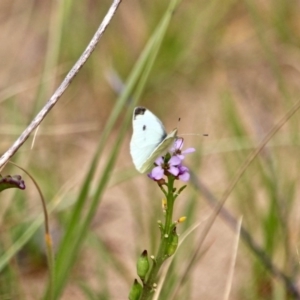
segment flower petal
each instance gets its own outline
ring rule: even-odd
[[[164,170],[160,167],[162,166],[158,166],[154,168],[153,168],[151,172],[151,177],[152,177],[156,180],[162,179],[164,174]]]
[[[181,159],[180,158],[176,156],[172,156],[168,162],[169,166],[176,166],[180,164],[181,163]]]
[[[155,161],[155,164],[158,166],[162,165],[164,162],[163,158],[162,157],[158,157]]]
[[[182,149],[181,148],[183,147],[183,139],[181,138],[177,138],[179,139],[176,139],[173,145],[170,150],[172,154],[173,153],[177,151]]]
[[[146,175],[150,178],[150,179],[155,180],[152,174],[152,170],[151,172]]]
[[[178,138],[175,143],[177,149],[182,149],[184,142],[183,144],[183,139],[182,138]]]
[[[195,148],[187,148],[186,150],[182,151],[182,154],[186,154],[191,153],[196,151]]]
[[[182,161],[184,159],[184,155],[180,154],[176,154],[175,156],[177,157]]]
[[[191,175],[187,172],[186,172],[182,174],[177,177],[182,181],[187,182],[189,180],[190,176]]]
[[[168,170],[172,175],[177,176],[179,174],[179,170],[178,167],[172,166],[170,166]]]

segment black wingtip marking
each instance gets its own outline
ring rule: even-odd
[[[143,125],[143,131],[147,130],[146,129],[146,125]]]
[[[145,113],[146,109],[147,108],[141,107],[136,107],[134,111],[134,119],[137,117],[135,116],[142,115]]]

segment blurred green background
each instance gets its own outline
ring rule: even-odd
[[[261,0],[186,1],[182,0],[173,14],[141,96],[139,104],[147,107],[163,121],[168,131],[178,126],[187,147],[195,147],[198,151],[186,159],[195,174],[216,198],[220,197],[247,156],[300,97],[300,36],[299,1]],[[126,83],[137,60],[167,10],[169,1],[149,1],[128,0],[123,2],[94,52],[58,103],[40,126],[33,144],[33,134],[12,159],[33,175],[42,190],[51,211],[50,225],[56,250],[68,229],[77,231],[70,221],[76,211],[92,211],[93,215],[67,274],[60,295],[61,299],[125,299],[136,275],[135,263],[139,254],[146,248],[151,255],[156,252],[159,236],[156,220],[162,219],[161,202],[162,195],[158,187],[145,176],[135,171],[129,155],[130,128],[122,142],[115,165],[101,194],[95,197],[102,202],[95,209],[75,207],[82,184],[86,178],[100,138],[117,103],[116,78]],[[1,153],[5,152],[43,106],[86,47],[110,6],[111,1],[20,1],[2,0],[0,4],[0,119]],[[299,114],[297,112],[273,138],[246,171],[226,203],[226,207],[236,218],[243,217],[243,226],[265,254],[299,289],[299,176]],[[225,299],[227,285],[231,286],[230,299],[298,299],[287,292],[283,279],[266,269],[264,263],[241,237],[235,262],[234,243],[240,234],[226,225],[226,221],[217,218],[201,250],[196,247],[202,225],[191,234],[178,251],[168,274],[160,299],[173,299],[172,292],[180,281],[180,276],[195,250],[202,253],[174,299]],[[28,177],[15,167],[7,165],[1,174],[22,174],[27,186],[25,191],[8,190],[2,193],[0,201],[0,299],[41,299],[45,292],[48,280],[42,222],[31,230],[31,225],[42,217],[42,208],[37,190]],[[178,228],[179,233],[199,222],[204,222],[212,211],[205,196],[191,183],[178,200],[175,212],[175,217],[188,216],[187,221]],[[106,171],[105,167],[115,146],[114,142],[124,126],[125,115],[131,109],[128,102],[123,105],[117,120],[109,134],[95,174],[100,181],[92,180],[86,202],[93,197]],[[65,258],[74,249],[70,242],[66,242]],[[235,264],[232,282],[227,282],[233,260]],[[26,232],[26,239],[18,249],[13,248]],[[5,256],[11,249],[13,254],[10,259]],[[209,137],[200,137],[204,133],[208,133]]]

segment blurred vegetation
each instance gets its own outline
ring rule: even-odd
[[[62,299],[125,299],[135,276],[135,261],[144,248],[152,255],[158,244],[159,232],[156,221],[163,218],[160,191],[145,175],[141,176],[134,170],[128,151],[132,107],[137,100],[162,119],[168,130],[175,127],[180,116],[179,133],[208,133],[210,137],[184,136],[186,146],[194,146],[198,151],[187,159],[192,170],[211,193],[218,199],[248,155],[286,112],[300,97],[300,40],[299,1],[265,0],[181,1],[173,14],[168,14],[168,1],[142,1],[132,0],[123,2],[95,51],[58,103],[40,126],[33,145],[33,135],[12,159],[31,173],[39,185],[48,204],[51,230],[57,262],[57,289],[54,294]],[[110,6],[111,1],[16,1],[2,0],[0,4],[0,106],[1,153],[5,152],[41,108],[86,47]],[[299,114],[297,112],[273,138],[249,167],[226,203],[226,208],[237,218],[243,215],[243,226],[268,259],[296,286],[299,281],[299,151]],[[202,222],[186,239],[176,254],[165,279],[160,299],[223,299],[233,253],[233,244],[237,234],[220,219],[216,220],[201,250],[196,248],[202,224],[211,213],[204,194],[190,184],[178,200],[174,213],[179,217],[186,215],[188,220],[178,228],[182,234],[197,223]],[[0,299],[41,299],[49,289],[41,202],[35,186],[25,174],[21,174],[26,183],[26,191],[10,189],[0,194]],[[253,251],[241,236],[231,289],[230,299],[298,299],[289,293],[284,279],[268,269],[263,258]],[[202,254],[174,297],[180,277],[195,250]],[[119,96],[113,84],[114,75],[127,84],[126,95]],[[21,172],[8,164],[1,172],[2,177]],[[169,25],[159,23],[171,16]],[[127,101],[129,94],[135,100]]]

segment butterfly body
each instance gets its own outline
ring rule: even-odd
[[[134,164],[136,168],[140,173],[144,173],[150,170],[153,166],[154,161],[160,156],[164,155],[170,148],[173,144],[176,139],[177,135],[177,129],[174,129],[171,133],[167,134],[165,129],[161,121],[150,111],[144,107],[137,107],[134,109],[132,122],[133,124],[133,133],[130,144],[130,151],[132,158]]]

